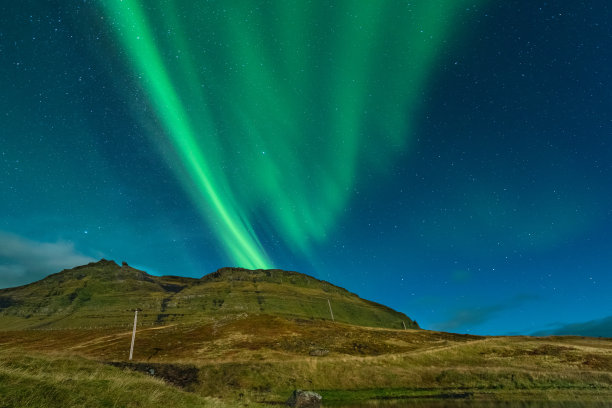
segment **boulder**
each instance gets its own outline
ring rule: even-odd
[[[295,390],[290,397],[286,402],[287,406],[295,408],[320,408],[322,399],[322,396],[312,391]]]
[[[309,352],[310,357],[311,356],[325,356],[329,354],[329,350],[325,349],[314,349]]]

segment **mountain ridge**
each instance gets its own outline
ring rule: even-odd
[[[372,327],[400,328],[418,328],[417,324],[406,315],[387,306],[365,299],[339,286],[303,273],[278,269],[249,269],[233,267],[223,267],[198,279],[173,275],[156,276],[130,266],[124,262],[120,265],[114,261],[103,259],[52,274],[38,281],[12,288],[0,289],[0,320],[6,328],[64,328],[87,327],[87,325],[108,326],[125,325],[134,309],[142,310],[142,323],[154,326],[172,322],[193,324],[240,313],[265,314],[295,318],[331,319],[329,307],[333,309],[334,319],[340,322]]]

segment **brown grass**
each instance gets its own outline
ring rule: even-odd
[[[475,393],[475,397],[506,399],[513,395],[522,395],[531,398],[564,400],[575,394],[595,400],[612,396],[612,340],[571,337],[534,338],[530,337],[482,337],[416,330],[398,330],[367,328],[323,321],[243,314],[197,325],[176,324],[138,329],[134,361],[142,363],[171,364],[186,364],[197,367],[199,382],[191,387],[197,395],[219,398],[225,401],[283,401],[294,388],[319,390],[332,399],[340,392],[350,391],[355,395],[378,396],[392,392],[409,395],[424,391],[436,393],[461,392]],[[50,356],[78,356],[95,361],[125,361],[128,354],[131,332],[127,330],[64,330],[0,332],[0,350],[43,353]],[[330,350],[328,355],[318,357],[308,355],[314,349]]]

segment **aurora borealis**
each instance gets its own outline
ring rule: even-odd
[[[138,0],[105,3],[107,19],[125,49],[126,61],[138,77],[153,109],[181,165],[178,176],[215,232],[232,262],[248,268],[270,268],[273,264],[259,240],[251,219],[257,217],[266,221],[268,228],[298,256],[313,256],[312,245],[324,241],[351,197],[360,168],[391,160],[410,138],[410,116],[438,50],[443,47],[457,10],[468,2],[424,2],[402,7],[383,2],[299,4],[263,3],[258,7],[240,2],[230,7],[189,2],[164,2],[145,8]],[[387,70],[401,74],[370,79],[376,51],[380,44],[389,44],[393,52],[381,60]],[[313,38],[312,29],[318,25],[328,32],[324,37]],[[226,171],[240,162],[248,164],[235,171]],[[216,34],[225,39],[223,43],[210,42]],[[231,138],[218,130],[231,126]],[[366,137],[366,129],[382,137]],[[401,21],[410,22],[398,30]],[[383,22],[398,21],[386,27]]]
[[[316,276],[407,313],[425,327],[487,334],[541,331],[605,318],[612,313],[607,293],[611,287],[612,241],[606,234],[612,224],[610,92],[610,12],[605,1],[549,3],[472,1],[248,1],[110,0],[39,4],[29,2],[1,5],[0,66],[3,82],[0,188],[4,191],[0,229],[0,286],[23,284],[61,267],[55,253],[73,263],[103,257],[125,261],[153,273],[200,276],[223,266],[293,269]],[[39,268],[27,251],[37,254]]]

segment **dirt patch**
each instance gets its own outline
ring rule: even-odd
[[[574,347],[560,346],[545,344],[534,349],[527,353],[528,355],[541,356],[539,355],[546,356],[554,356],[558,357],[563,355],[570,351],[576,350]]]
[[[612,365],[612,358],[602,355],[591,354],[587,354],[581,358],[583,358],[582,364],[587,367],[593,369],[604,370],[608,370]]]
[[[167,382],[185,389],[190,389],[192,385],[199,383],[198,377],[199,371],[195,366],[169,364],[151,363],[107,362],[109,365],[125,369],[129,369],[135,371],[144,373],[162,379]]]

